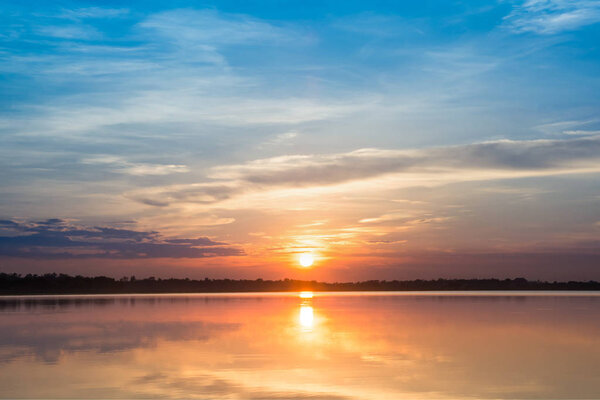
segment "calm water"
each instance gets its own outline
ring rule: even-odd
[[[600,398],[600,297],[592,295],[511,295],[371,294],[317,294],[313,295],[285,294],[32,297],[0,298],[0,398],[147,398],[260,399],[543,398]]]

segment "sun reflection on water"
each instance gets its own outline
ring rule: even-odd
[[[313,293],[309,291],[304,291],[299,293],[299,298],[301,299],[299,315],[298,319],[300,326],[304,332],[312,332],[314,325],[314,310],[312,306]]]
[[[314,314],[313,307],[308,305],[303,305],[300,307],[299,320],[300,324],[303,330],[310,331],[312,330],[314,322]]]

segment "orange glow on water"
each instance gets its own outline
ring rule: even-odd
[[[453,295],[446,295],[442,301],[440,295],[320,293],[311,299],[309,291],[292,296],[277,294],[126,296],[81,297],[74,299],[10,300],[0,314],[0,337],[12,359],[0,364],[0,394],[6,398],[56,398],[79,397],[130,398],[141,392],[147,397],[165,397],[172,388],[167,385],[174,382],[180,385],[179,397],[192,397],[198,390],[197,380],[226,382],[221,398],[234,393],[239,399],[272,397],[285,393],[290,398],[323,397],[323,392],[349,398],[430,398],[430,392],[437,398],[498,398],[498,392],[489,389],[510,385],[506,397],[531,398],[572,398],[575,384],[581,397],[594,398],[598,388],[595,367],[600,361],[597,339],[600,329],[597,317],[600,301],[597,297],[568,298]],[[115,383],[98,391],[95,386],[99,379]],[[14,332],[21,332],[22,339],[11,342]],[[107,356],[106,347],[120,350]],[[156,365],[161,365],[161,375],[156,374]]]

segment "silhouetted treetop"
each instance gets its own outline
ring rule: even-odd
[[[110,277],[100,276],[94,277],[72,276],[56,273],[40,275],[27,274],[27,275],[0,273],[0,294],[5,295],[32,294],[101,294],[124,293],[203,293],[226,292],[267,292],[290,291],[457,291],[484,290],[600,290],[600,283],[595,281],[580,282],[576,281],[562,282],[529,281],[523,278],[509,279],[465,279],[409,280],[401,281],[373,280],[358,282],[339,282],[333,283],[287,279],[279,280],[268,280],[258,279],[254,280],[212,279],[207,278],[200,280],[149,277],[145,279],[123,277],[118,280]]]

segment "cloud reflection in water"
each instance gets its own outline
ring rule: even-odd
[[[317,398],[322,399],[433,398],[594,398],[600,389],[595,372],[600,359],[600,323],[596,317],[600,311],[600,297],[455,296],[361,295],[321,294],[315,296],[262,294],[169,296],[119,296],[30,299],[0,299],[0,397],[158,398],[247,399]]]

